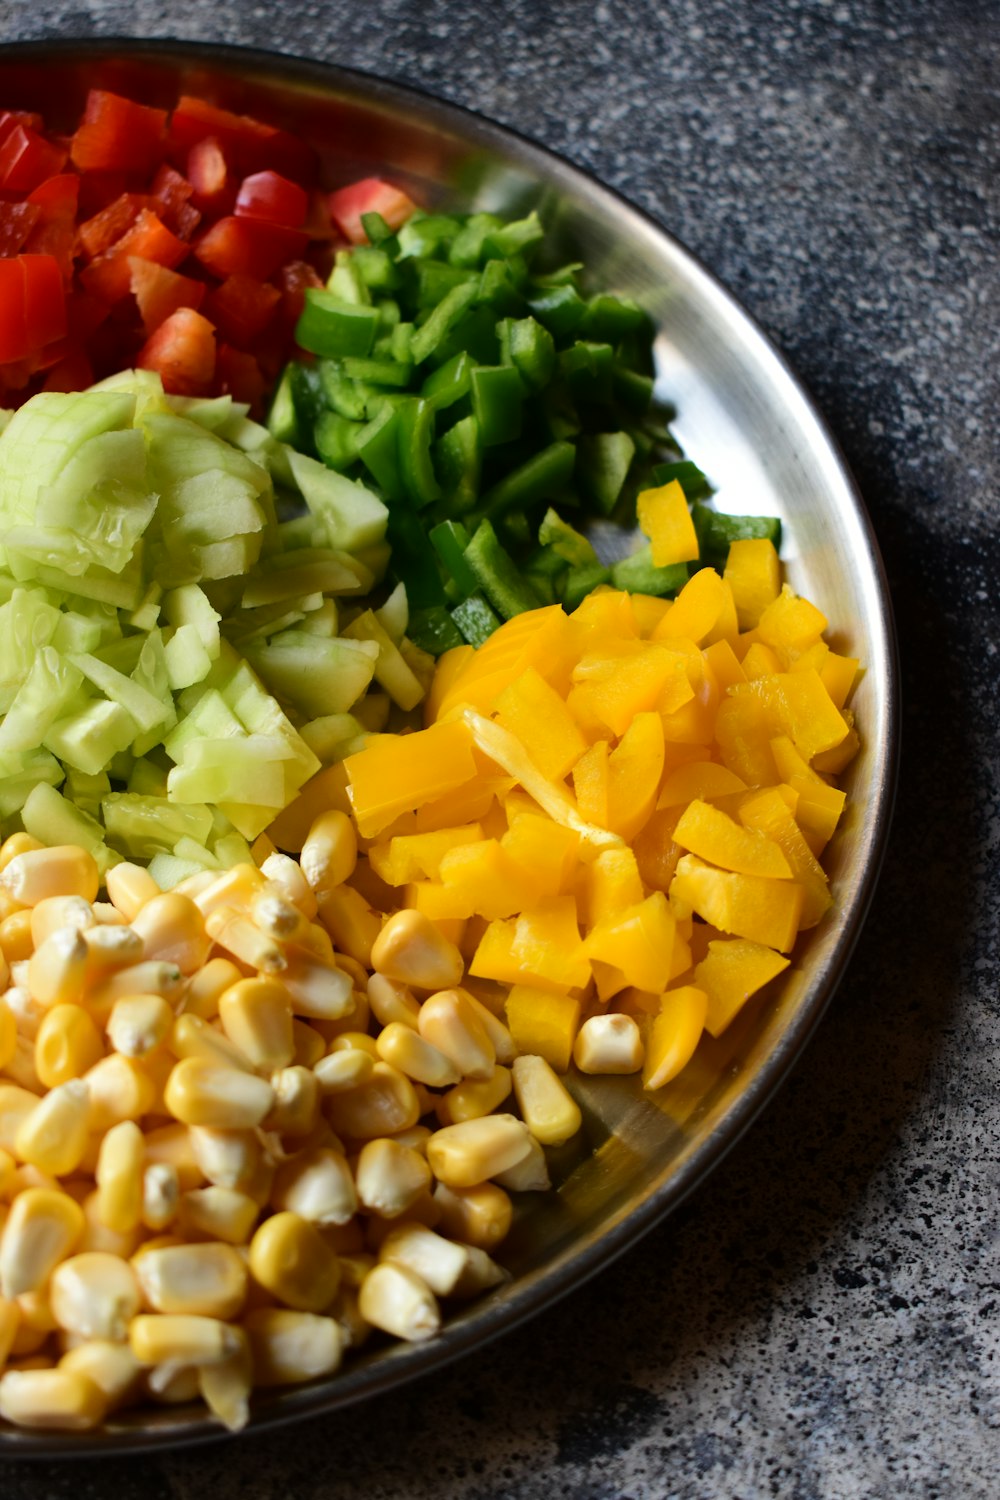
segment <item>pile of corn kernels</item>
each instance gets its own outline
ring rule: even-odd
[[[511,1226],[511,1193],[550,1186],[543,1146],[563,1143],[581,1127],[580,1110],[546,1060],[518,1053],[500,1016],[463,987],[463,956],[431,921],[412,910],[354,921],[346,944],[338,895],[355,868],[357,848],[351,819],[332,810],[315,821],[298,860],[275,852],[256,865],[196,875],[165,894],[141,867],[123,862],[107,871],[105,901],[94,858],[78,847],[43,848],[22,832],[0,846],[0,1373],[0,1418],[24,1427],[87,1431],[130,1403],[203,1401],[233,1431],[247,1423],[250,1391],[328,1376],[374,1329],[411,1342],[431,1338],[441,1325],[440,1300],[474,1297],[507,1277],[492,1255]],[[633,1072],[643,1063],[639,1030],[629,1017],[615,1014],[586,1021],[577,1043],[588,1072]],[[513,1092],[519,1115],[501,1111]]]

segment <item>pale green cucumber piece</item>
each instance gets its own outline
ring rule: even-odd
[[[114,703],[120,704],[132,718],[140,731],[148,732],[163,725],[171,710],[171,706],[107,663],[90,654],[80,653],[68,658],[69,662],[107,698]]]
[[[204,680],[210,671],[212,663],[197,627],[191,623],[177,627],[165,645],[165,655],[170,689],[180,691]]]
[[[213,661],[217,659],[220,651],[220,616],[213,607],[202,589],[196,584],[189,584],[169,591],[163,598],[162,608],[165,621],[176,628],[188,625],[196,627],[209,658]]]
[[[409,609],[405,583],[399,582],[384,604],[373,612],[376,618],[392,641],[397,646],[406,632],[409,621]]]
[[[34,663],[0,724],[0,753],[35,748],[51,725],[85,704],[87,696],[82,687],[84,678],[81,671],[63,658],[50,646],[43,646],[37,653]]]
[[[328,639],[291,629],[275,637],[265,644],[252,643],[246,650],[247,659],[267,687],[278,699],[291,704],[309,719],[326,713],[347,712],[366,690],[374,675],[379,649],[377,643],[362,640]]]
[[[407,665],[396,646],[372,611],[367,609],[343,630],[341,639],[375,643],[378,649],[374,672],[375,678],[399,707],[407,711],[415,707],[424,697],[424,688]]]
[[[148,872],[162,891],[168,891],[185,879],[201,873],[205,867],[200,863],[187,859],[179,858],[165,851],[158,850],[152,856],[147,867]]]
[[[324,521],[331,546],[351,553],[379,542],[384,538],[388,519],[388,509],[372,491],[305,455],[288,449],[288,459],[295,481],[310,511]]]
[[[352,714],[341,713],[319,717],[304,724],[300,731],[302,738],[325,767],[344,757],[343,747],[363,733],[362,726]]]
[[[104,769],[116,754],[130,747],[136,735],[136,723],[120,704],[102,699],[91,702],[79,712],[56,721],[47,731],[42,744],[64,763],[86,773],[95,775]]]
[[[87,850],[94,857],[102,877],[110,867],[120,862],[121,856],[109,848],[104,840],[104,830],[99,822],[60,794],[54,787],[41,782],[32,791],[21,810],[21,818],[26,832],[48,846],[75,844]]]
[[[63,769],[53,755],[45,749],[38,748],[8,759],[17,765],[8,764],[6,756],[0,772],[0,817],[7,818],[22,808],[28,796],[37,785],[44,783],[54,787],[62,783],[64,776]]]
[[[170,852],[180,838],[189,837],[204,845],[212,828],[212,811],[206,806],[177,804],[161,797],[139,795],[132,793],[113,793],[102,800],[102,814],[107,837],[133,858],[149,858],[161,851]]]
[[[145,757],[136,757],[127,780],[127,791],[136,795],[161,798],[166,797],[167,787],[167,772]],[[110,786],[105,790],[110,792]]]

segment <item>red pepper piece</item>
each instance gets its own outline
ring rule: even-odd
[[[206,310],[224,338],[242,349],[247,348],[267,327],[281,298],[281,293],[276,287],[248,276],[237,274],[229,277],[210,293]]]
[[[24,111],[6,111],[0,111],[0,145],[4,141],[14,128],[19,124],[27,127],[37,133],[44,133],[44,121],[41,115]]]
[[[214,138],[208,138],[192,147],[187,160],[187,175],[192,187],[192,204],[204,215],[214,219],[232,210],[236,195],[236,185],[229,172],[225,155],[221,146]]]
[[[274,171],[264,171],[244,178],[236,198],[234,214],[294,228],[302,228],[308,211],[309,197],[304,189]]]
[[[36,358],[45,345],[64,336],[66,331],[66,311],[64,285],[58,263],[49,255],[19,255],[0,260],[0,362],[6,363]]]
[[[14,203],[0,202],[0,257],[9,257],[17,255],[28,239],[41,212],[39,207],[28,202]]]
[[[98,298],[82,290],[73,290],[67,303],[68,334],[84,345],[107,319],[109,311],[108,306]]]
[[[219,346],[216,364],[216,387],[219,394],[231,394],[235,400],[248,403],[254,416],[262,412],[266,383],[256,357],[222,342]]]
[[[303,311],[306,288],[312,287],[320,290],[324,285],[323,280],[313,266],[303,260],[293,260],[282,266],[277,277],[282,292],[282,308],[281,315],[289,330],[293,329]]]
[[[156,211],[156,201],[147,196],[134,193],[123,193],[107,206],[81,224],[78,230],[78,247],[89,261],[108,251],[133,226],[143,208],[151,208]]]
[[[130,257],[129,264],[131,290],[136,299],[146,335],[150,335],[169,317],[182,306],[197,310],[203,302],[207,289],[204,283],[150,261],[137,257]]]
[[[162,160],[166,150],[166,111],[146,106],[107,91],[90,90],[83,120],[72,140],[72,160],[83,171],[122,171],[130,173],[148,173]]]
[[[191,201],[193,190],[192,184],[169,164],[164,163],[158,170],[151,185],[151,194],[160,206],[157,211],[165,224],[181,238],[187,241],[201,220],[201,214]]]
[[[0,188],[7,193],[28,193],[46,179],[60,172],[67,155],[65,150],[51,143],[29,126],[17,123],[0,146]]]
[[[416,205],[403,191],[378,178],[366,178],[332,192],[327,199],[330,217],[353,244],[366,244],[368,239],[360,219],[364,213],[378,212],[392,230],[398,229],[414,212]]]
[[[170,129],[170,148],[172,157],[179,162],[186,161],[188,153],[194,145],[208,137],[214,137],[239,175],[272,169],[298,182],[311,183],[316,173],[316,156],[311,148],[288,132],[246,116],[236,114],[190,96],[182,96],[172,115]]]
[[[158,371],[161,376],[165,390],[174,394],[193,395],[206,394],[212,385],[216,363],[215,332],[212,324],[198,312],[189,308],[181,308],[172,314],[149,338],[136,358],[136,367]]]
[[[87,172],[80,175],[79,213],[82,220],[91,217],[110,204],[129,189],[129,179],[126,173],[93,173]]]
[[[308,243],[308,236],[302,231],[233,215],[219,220],[195,245],[194,252],[199,260],[221,278],[236,274],[247,275],[263,281],[268,279],[285,261],[299,257]]]
[[[26,243],[26,250],[31,253],[52,255],[58,262],[64,278],[70,279],[73,269],[73,259],[76,241],[76,223],[80,178],[74,173],[65,173],[49,178],[29,195],[27,203],[39,210],[39,216]]]
[[[85,289],[102,298],[105,302],[112,303],[127,295],[130,289],[129,259],[136,256],[174,269],[188,254],[189,246],[173,234],[151,210],[143,208],[134,224],[108,252],[98,258],[80,274]]]

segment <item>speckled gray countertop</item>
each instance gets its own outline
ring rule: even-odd
[[[1000,11],[992,0],[444,0],[174,0],[61,4],[48,0],[2,0],[0,38],[103,33],[224,40],[325,58],[414,83],[522,129],[614,185],[676,232],[743,299],[804,376],[844,447],[873,515],[893,589],[903,653],[904,760],[889,860],[864,934],[835,1002],[794,1078],[695,1198],[595,1282],[486,1352],[418,1385],[327,1420],[178,1455],[78,1465],[7,1465],[4,1498],[291,1500],[502,1500],[792,1497],[796,1500],[993,1497],[1000,1493],[1000,987],[997,938],[1000,913],[1000,533],[998,179],[1000,168]]]

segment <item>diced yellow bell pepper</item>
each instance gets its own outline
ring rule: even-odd
[[[654,643],[612,641],[603,649],[583,656],[572,671],[573,685],[568,698],[568,706],[575,719],[585,725],[595,718],[616,736],[623,735],[636,714],[659,708],[661,699],[667,694],[667,707],[673,710],[694,696],[684,669],[684,658]]]
[[[576,800],[581,816],[590,822],[602,827],[608,827],[609,811],[609,749],[607,740],[599,739],[582,755],[573,768],[572,776]]]
[[[584,989],[591,977],[590,967],[578,929],[576,907],[574,897],[561,897],[523,911],[516,920],[514,937],[511,950],[529,984],[558,986],[567,989]]]
[[[703,639],[702,645],[707,649],[714,644],[723,642],[731,646],[739,634],[739,624],[735,600],[731,586],[723,577],[722,584],[724,593],[722,606],[714,626]]]
[[[724,695],[730,687],[746,681],[746,675],[729,639],[721,639],[704,648],[703,654],[706,665],[713,675],[720,694]]]
[[[700,760],[687,763],[670,772],[665,778],[661,786],[657,801],[657,808],[685,806],[695,799],[711,801],[717,798],[738,794],[747,791],[745,783],[724,766],[710,760]]]
[[[727,1028],[749,998],[789,966],[789,960],[761,944],[744,939],[709,941],[707,956],[695,967],[695,981],[709,998],[705,1025],[712,1036],[717,1037]]]
[[[768,789],[749,795],[741,805],[739,815],[746,828],[757,831],[780,847],[795,880],[803,888],[804,896],[799,925],[802,930],[815,926],[831,905],[827,877],[806,842],[786,802],[778,790]]]
[[[798,795],[795,817],[814,853],[825,845],[833,835],[846,803],[846,794],[830,784],[803,760],[788,737],[778,737],[771,741],[772,752],[780,776]]]
[[[399,836],[371,845],[368,852],[369,863],[381,879],[391,886],[398,886],[425,879],[436,880],[439,874],[441,859],[451,848],[479,841],[483,838],[483,828],[478,822],[414,835]]]
[[[404,888],[403,903],[405,907],[414,909],[438,924],[453,921],[464,922],[473,915],[473,904],[471,895],[458,886],[446,886],[435,880],[421,880],[408,883]]]
[[[674,841],[683,848],[709,862],[727,870],[774,879],[789,879],[793,872],[780,846],[752,824],[741,827],[721,810],[702,800],[696,798],[684,809],[674,831]]]
[[[794,943],[803,906],[804,890],[797,882],[771,879],[719,870],[689,854],[680,858],[670,893],[689,905],[705,920],[721,931],[750,939],[783,952],[789,951]]]
[[[772,785],[778,780],[769,741],[780,729],[777,716],[765,702],[748,691],[732,690],[720,704],[715,720],[715,738],[724,765],[749,786]]]
[[[501,725],[517,736],[542,774],[550,779],[562,780],[587,748],[587,743],[564,700],[534,668],[529,668],[496,698],[496,717]]]
[[[749,684],[745,692],[757,695],[777,716],[782,731],[790,737],[805,760],[812,761],[816,755],[840,745],[848,733],[848,727],[841,713],[833,703],[818,673],[814,669],[767,676]]]
[[[656,712],[638,713],[608,758],[607,811],[607,826],[627,841],[633,840],[648,820],[655,806],[664,762],[664,739],[662,718]]]
[[[463,721],[436,724],[413,734],[375,737],[364,750],[345,759],[343,763],[349,782],[349,794],[359,830],[366,838],[377,834],[401,813],[421,806],[461,787],[474,778],[476,771],[471,733]]]
[[[604,851],[581,872],[579,904],[583,921],[588,930],[626,908],[638,905],[644,898],[643,884],[634,852],[627,848]]]
[[[599,921],[584,941],[585,954],[590,960],[613,966],[621,972],[627,984],[643,990],[656,991],[665,989],[669,980],[676,928],[675,917],[664,894],[657,891],[635,906]]]
[[[502,984],[513,985],[528,979],[520,962],[513,954],[513,944],[517,922],[513,919],[490,922],[481,938],[468,967],[468,972],[471,976],[495,981]],[[571,984],[557,984],[550,986],[540,986],[559,993],[569,991]]]
[[[699,556],[698,540],[682,485],[676,479],[663,486],[641,491],[637,498],[637,516],[640,529],[650,540],[654,566],[661,567],[694,560]]]
[[[569,618],[578,659],[593,649],[602,647],[609,641],[630,639],[637,636],[638,630],[631,599],[627,593],[613,590],[596,590],[586,597]]]
[[[649,595],[635,594],[631,596],[632,610],[637,630],[643,638],[650,638],[663,617],[672,606],[672,601]]]
[[[643,1069],[643,1085],[648,1090],[658,1089],[676,1077],[691,1059],[704,1029],[709,999],[701,988],[689,985],[665,992],[661,997],[659,1010],[649,1030]]]
[[[524,872],[525,889],[536,889],[542,898],[559,896],[572,889],[579,863],[580,837],[575,831],[564,827],[539,813],[522,813],[513,817],[509,829],[501,838],[501,847],[510,861]]]
[[[580,1024],[581,1005],[579,999],[568,995],[557,995],[524,985],[516,985],[511,989],[506,1001],[506,1021],[518,1053],[543,1057],[555,1071],[565,1072],[570,1064],[573,1047]]]
[[[540,894],[529,872],[511,860],[496,839],[487,839],[480,842],[454,847],[441,857],[440,880],[444,887],[458,892],[470,905],[464,915],[479,915],[491,921],[512,916]],[[451,915],[464,914],[457,911]]]
[[[682,637],[700,645],[715,629],[725,611],[728,615],[732,609],[732,595],[723,580],[713,568],[703,568],[696,572],[683,587],[655,630],[653,639],[659,641]]]
[[[740,629],[744,630],[755,627],[764,611],[778,596],[780,589],[780,564],[777,552],[769,539],[740,539],[731,544],[723,576],[732,588]]]
[[[748,649],[742,661],[743,676],[748,680],[774,675],[782,671],[783,663],[773,648],[757,639]]]
[[[843,656],[829,650],[819,671],[822,681],[837,709],[843,709],[850,695],[858,674],[860,662],[856,659]]]
[[[810,601],[797,596],[786,583],[777,598],[762,611],[756,626],[759,641],[785,654],[786,658],[793,658],[821,639],[828,623],[826,618]]]
[[[860,748],[860,741],[853,723],[853,716],[849,710],[841,710],[847,730],[844,739],[836,746],[826,751],[818,753],[813,757],[812,764],[815,769],[825,775],[838,775],[853,759]]]
[[[497,774],[494,767],[492,773],[479,772],[473,780],[418,808],[414,817],[413,831],[423,833],[474,822],[483,822],[506,796],[515,783],[513,777]]]
[[[424,702],[424,722],[427,727],[439,718],[441,705],[448,694],[452,684],[474,654],[474,648],[470,645],[463,645],[444,652],[438,659],[433,680]]]
[[[665,892],[669,890],[681,852],[673,839],[673,832],[679,813],[679,807],[655,810],[635,841],[633,849],[642,880],[648,888]]]

